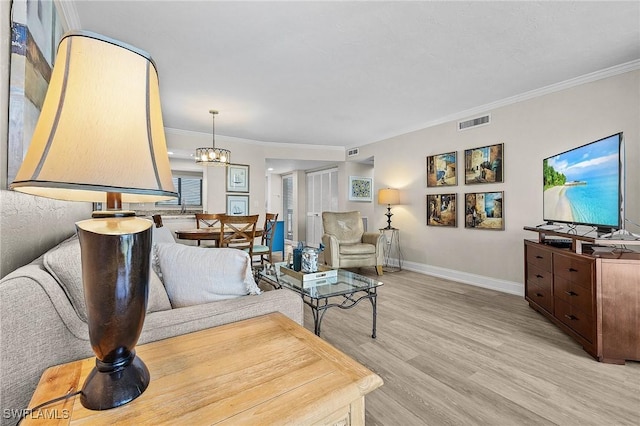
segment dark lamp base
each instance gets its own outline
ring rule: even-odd
[[[110,372],[104,370],[105,365],[98,360],[96,365],[87,378],[83,386],[80,401],[85,408],[93,410],[105,410],[117,407],[126,404],[141,395],[146,389],[150,381],[150,374],[144,362],[138,357],[134,355],[133,361],[124,367]]]
[[[392,212],[391,214],[391,208],[389,204],[387,208],[387,213],[385,214],[387,217],[387,227],[384,229],[393,229],[393,227],[391,225],[391,216],[393,216]]]

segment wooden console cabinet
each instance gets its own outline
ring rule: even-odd
[[[545,243],[544,235],[537,241],[525,240],[525,298],[531,307],[549,319],[584,347],[585,351],[601,362],[624,364],[626,360],[640,361],[640,253],[610,253],[596,254],[585,252],[577,253],[570,249],[556,248]]]

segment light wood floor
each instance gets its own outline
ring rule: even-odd
[[[523,298],[406,271],[385,274],[381,279],[385,285],[379,288],[377,340],[371,338],[371,306],[366,300],[349,310],[329,309],[322,322],[322,337],[381,376],[386,384],[366,397],[366,419],[368,425],[595,425],[640,425],[640,362],[629,362],[624,366],[598,363],[570,338],[529,307]],[[313,321],[309,308],[305,306],[305,327],[312,330]],[[375,276],[373,269],[363,268],[359,273]]]

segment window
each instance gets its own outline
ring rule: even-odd
[[[156,203],[156,206],[176,206],[180,205],[189,206],[202,206],[202,177],[176,177],[174,173],[173,182],[179,197],[170,200],[162,201]]]
[[[283,190],[283,210],[285,213],[284,218],[285,234],[285,239],[289,240],[293,240],[293,218],[294,208],[293,185],[293,175],[288,175],[282,178]]]

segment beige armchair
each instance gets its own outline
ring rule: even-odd
[[[371,266],[375,267],[378,275],[383,275],[382,266],[384,262],[384,237],[381,233],[365,232],[360,212],[354,211],[350,212],[322,212],[323,230],[322,242],[325,247],[324,256],[325,263],[334,268],[366,267]]]

